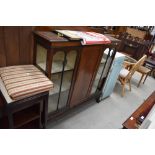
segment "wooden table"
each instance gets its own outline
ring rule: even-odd
[[[137,119],[142,115],[146,116],[149,112],[155,103],[155,90],[144,102],[129,118],[122,124],[124,129],[137,129],[139,128],[139,124],[137,123]]]
[[[152,72],[155,79],[155,59],[151,59],[151,57],[149,57],[145,62],[145,66],[149,68],[150,70],[151,68],[151,73],[152,75]]]
[[[155,68],[155,59],[151,59],[150,56],[146,61],[146,63],[153,65]]]

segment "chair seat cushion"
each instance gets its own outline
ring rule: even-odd
[[[129,72],[130,71],[124,68],[122,69],[121,70],[119,76],[122,76],[120,77],[125,78],[128,74]]]
[[[0,76],[3,83],[7,91],[7,92],[11,99],[16,100],[23,99],[23,98],[38,94],[43,92],[48,91],[53,87],[53,83],[42,73],[39,69],[32,65],[19,65],[21,66],[16,66],[4,67],[0,68]]]

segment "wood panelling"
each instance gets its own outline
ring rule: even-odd
[[[123,123],[123,128],[130,129],[137,129],[138,127],[137,121],[139,117],[143,115],[144,116],[146,117],[148,113],[149,113],[151,109],[155,104],[155,91],[139,106],[141,107],[138,107],[134,113]],[[134,119],[132,120],[129,118],[133,117]]]
[[[86,26],[40,26],[36,27],[36,30],[41,31],[46,31],[59,30],[63,29],[64,30],[70,30],[85,31],[92,31],[100,33],[103,33],[103,29],[99,29]]]
[[[6,57],[5,52],[4,39],[4,34],[3,29],[5,28],[1,27],[0,28],[0,67],[5,66],[6,66]]]
[[[25,26],[21,27],[17,26],[8,26],[10,27],[2,26],[4,27],[0,27],[0,67],[4,66],[17,65],[24,64],[28,64],[32,63],[33,48],[33,44],[32,33],[33,27],[29,26],[30,27]]]
[[[33,33],[32,33],[34,29],[37,30],[49,31],[57,29],[68,29],[72,30],[91,31],[95,31],[95,30],[89,27],[85,26],[43,26],[39,27],[29,26],[8,26],[10,27],[4,26],[0,26],[0,67],[5,66],[16,65],[25,64],[29,64],[33,62]]]
[[[76,81],[75,84],[74,88],[77,88],[73,90],[73,93],[71,99],[71,107],[72,107],[79,104],[87,98],[88,98],[90,89],[88,89],[92,87],[92,82],[94,79],[95,78],[94,75],[96,72],[96,68],[99,63],[98,63],[101,58],[102,48],[101,46],[84,46],[81,53],[80,63],[78,67],[77,75],[75,81]]]
[[[33,47],[32,27],[28,26],[30,27],[20,27],[19,30],[19,35],[20,47],[20,51],[24,51],[25,52],[20,52],[20,64],[28,64],[32,62],[33,52],[32,45]]]
[[[6,54],[6,59],[7,57],[6,61],[8,66],[12,65],[16,65],[19,64],[19,58],[20,60],[19,51],[19,29],[18,27],[14,27],[10,26],[12,27],[4,27],[5,44]]]

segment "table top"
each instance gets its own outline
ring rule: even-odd
[[[125,55],[125,61],[131,62],[132,63],[136,63],[138,61],[133,58],[127,55]]]
[[[144,102],[129,118],[122,124],[123,126],[124,127],[128,129],[138,129],[139,127],[138,122],[137,124],[137,119],[141,116],[139,115],[143,115],[146,116],[149,112],[155,103],[155,90]]]
[[[150,64],[154,66],[155,66],[155,59],[151,59],[151,57],[149,57],[145,62]]]

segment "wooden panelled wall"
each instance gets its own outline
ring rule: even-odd
[[[33,26],[0,26],[0,67],[14,65],[27,64],[31,64],[33,59],[33,30],[49,31],[57,29],[65,29],[87,31],[95,31],[99,33],[102,33],[101,30],[95,29],[85,26],[40,26],[35,27]]]
[[[0,26],[0,67],[14,65],[27,64],[31,64],[33,59],[33,35],[32,31],[35,30],[48,31],[56,29],[64,29],[79,30],[83,30],[92,31],[92,29],[86,26],[63,26],[41,26],[36,27],[30,26]]]
[[[33,53],[33,39],[32,32],[34,28],[35,27],[29,26],[7,26],[0,26],[0,67],[5,66],[15,65],[24,64],[30,64],[32,63]]]

